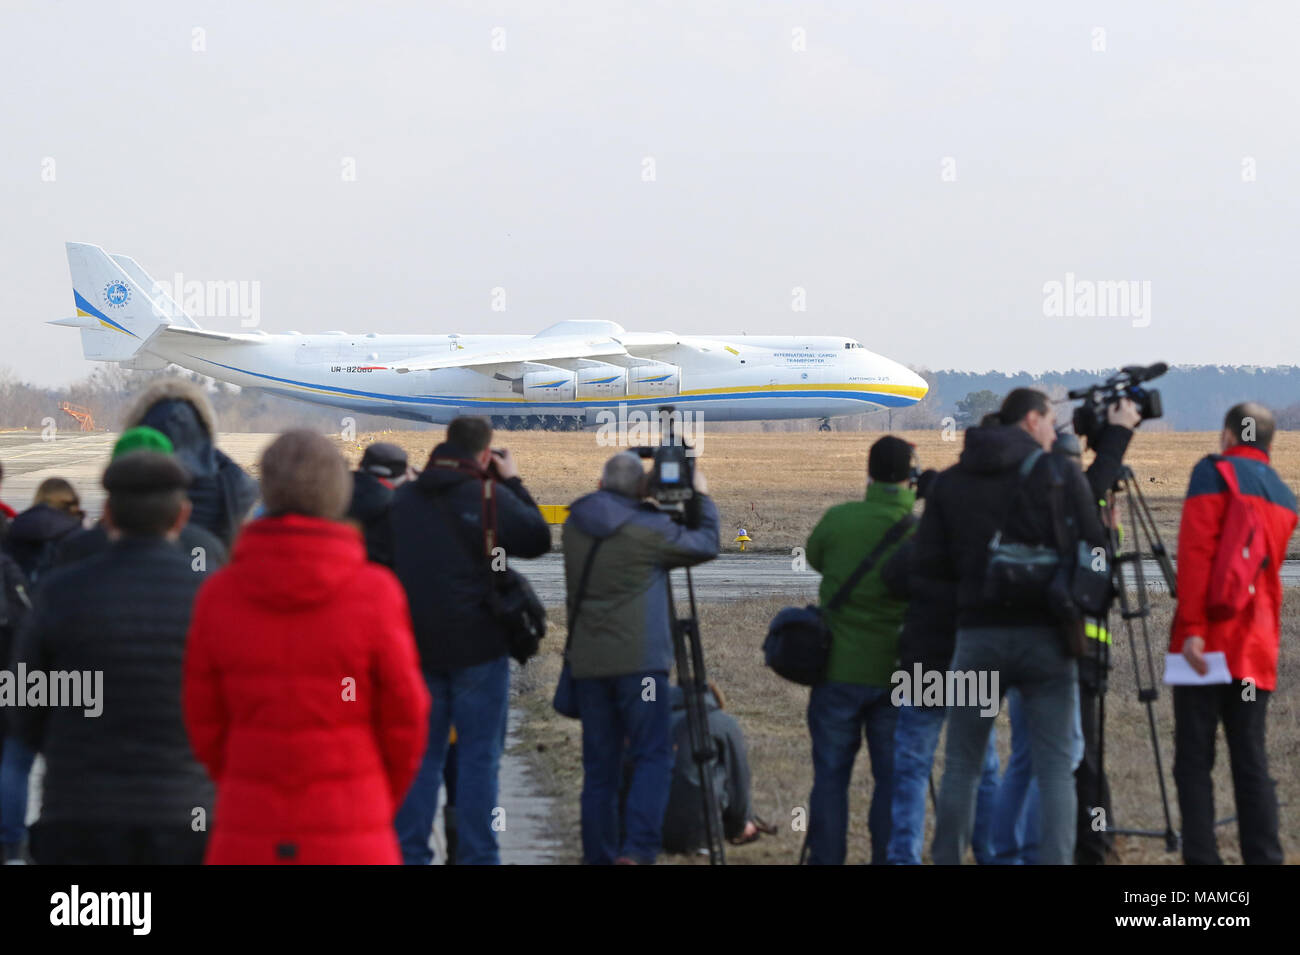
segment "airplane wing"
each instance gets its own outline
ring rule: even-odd
[[[476,352],[468,349],[458,352],[420,356],[391,363],[385,367],[402,374],[419,371],[453,368],[467,368],[488,373],[498,369],[530,362],[544,363],[569,359],[610,357],[627,355],[627,349],[616,339],[547,338],[516,347],[488,352]]]

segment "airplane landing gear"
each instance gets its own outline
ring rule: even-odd
[[[822,419],[818,429],[819,432],[828,432],[832,430],[829,419],[828,417]]]

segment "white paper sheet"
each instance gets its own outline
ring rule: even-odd
[[[1167,653],[1163,683],[1169,685],[1207,685],[1232,683],[1233,679],[1226,663],[1226,655],[1222,652],[1208,652],[1203,654],[1208,670],[1204,676],[1197,673],[1181,653]]]

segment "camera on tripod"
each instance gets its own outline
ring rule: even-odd
[[[660,445],[635,447],[630,449],[643,459],[652,459],[652,464],[647,477],[647,494],[662,507],[692,530],[699,526],[699,501],[695,486],[695,468],[693,450],[680,433],[680,417],[672,406],[662,406],[658,410],[660,425]]]
[[[1106,409],[1124,398],[1130,398],[1136,405],[1143,421],[1162,417],[1163,411],[1159,390],[1141,387],[1142,383],[1160,377],[1168,371],[1168,365],[1162,362],[1146,366],[1127,366],[1103,383],[1069,391],[1068,398],[1074,400],[1082,399],[1084,403],[1073,411],[1073,428],[1076,435],[1086,438],[1090,447],[1095,447],[1107,422]]]

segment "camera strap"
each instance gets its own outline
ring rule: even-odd
[[[866,556],[832,598],[824,609],[832,612],[837,611],[848,598],[851,593],[889,547],[898,542],[916,522],[915,515],[908,513],[892,525],[870,553]]]
[[[580,609],[585,596],[590,575],[596,554],[605,538],[595,538],[585,559],[573,603],[568,612],[568,620],[565,650],[566,655],[569,648]]]
[[[991,538],[989,546],[994,550],[1000,545],[1003,532],[1014,512],[1014,508],[1022,493],[1029,476],[1033,471],[1038,461],[1046,452],[1040,447],[1035,447],[1022,461],[1018,469],[1018,477],[1014,491],[1010,498],[1002,519]]]

